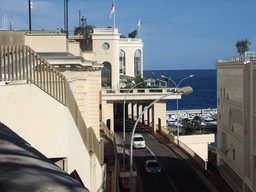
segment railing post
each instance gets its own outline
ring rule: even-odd
[[[10,80],[10,48],[11,47],[7,46],[7,58],[8,62],[7,63],[8,67],[7,65],[8,70],[7,74],[8,76],[7,80],[8,79],[9,82]]]
[[[15,79],[18,80],[18,68],[17,70],[18,65],[17,52],[17,46],[15,46]]]
[[[22,62],[23,68],[22,66],[23,70],[23,74],[22,75],[24,81],[25,79],[25,46],[23,46],[22,49]]]

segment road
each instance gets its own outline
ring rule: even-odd
[[[145,139],[146,143],[146,149],[134,149],[133,152],[134,161],[138,170],[142,183],[145,192],[156,191],[165,191],[176,192],[174,191],[183,192],[206,192],[210,191],[200,178],[196,173],[194,169],[192,169],[188,163],[180,158],[170,149],[163,144],[152,135],[144,130],[136,129],[136,133],[142,134]],[[147,159],[157,159],[160,164],[162,168],[162,173],[146,173],[144,166]],[[126,132],[126,136],[125,147],[130,155],[130,148],[131,132]],[[119,137],[123,138],[123,132],[116,132]]]

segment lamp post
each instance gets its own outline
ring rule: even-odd
[[[85,36],[84,27],[86,19],[86,18],[83,17],[85,16],[82,16],[81,21],[82,21],[83,29],[83,48],[85,49]],[[86,50],[84,50],[84,51],[85,51]]]
[[[10,30],[12,30],[12,27],[13,23],[11,21],[10,26]]]
[[[177,143],[179,147],[179,114],[178,101],[178,97],[177,100]],[[181,82],[188,78],[194,77],[192,76],[194,75],[190,75],[186,77],[181,80],[180,81],[177,86],[176,82],[175,84],[175,81],[170,78],[167,77],[163,75],[160,76],[163,78],[164,78],[168,79],[173,82],[177,90],[178,88],[179,90],[179,86]]]
[[[125,173],[125,119],[126,121],[125,116],[125,109],[126,99],[129,93],[137,86],[145,82],[146,81],[142,81],[142,82],[136,84],[131,88],[129,90],[125,96],[124,100],[123,109],[123,170]]]
[[[140,115],[138,119],[137,119],[132,131],[130,147],[130,191],[133,192],[133,175],[132,177],[133,169],[133,144],[132,146],[135,130],[137,125],[140,119],[147,109],[151,107],[153,104],[166,97],[175,93],[180,93],[186,95],[190,94],[194,91],[193,90],[191,87],[187,86],[188,87],[178,88],[172,89],[170,93],[167,94],[162,96],[151,103],[151,104],[146,107]]]

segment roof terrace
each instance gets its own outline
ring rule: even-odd
[[[218,59],[218,63],[234,62],[240,62],[252,60],[256,60],[256,52],[245,52],[244,56],[231,57],[220,59]]]

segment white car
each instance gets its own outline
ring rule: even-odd
[[[146,146],[144,138],[141,134],[135,134],[133,140],[133,148],[145,148]]]
[[[145,166],[145,170],[149,173],[157,173],[161,172],[161,168],[158,162],[156,161],[158,160],[147,160]]]

